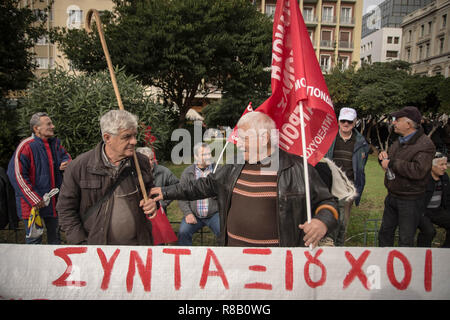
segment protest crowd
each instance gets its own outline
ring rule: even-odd
[[[11,158],[7,170],[2,169],[2,228],[18,219],[23,221],[26,244],[40,244],[45,229],[48,244],[92,245],[167,245],[192,246],[192,236],[204,227],[210,228],[219,246],[265,247],[276,246],[345,246],[345,238],[353,207],[360,204],[366,182],[365,167],[370,151],[369,144],[356,128],[357,111],[351,108],[341,108],[338,118],[338,131],[326,155],[314,166],[308,165],[312,218],[308,221],[306,210],[304,167],[303,158],[281,150],[273,134],[276,128],[274,121],[263,112],[250,112],[243,115],[237,124],[237,148],[242,161],[231,164],[214,164],[210,146],[202,141],[193,146],[194,163],[186,168],[179,179],[167,168],[157,163],[154,150],[147,147],[137,148],[137,116],[123,110],[112,110],[102,116],[99,124],[102,135],[97,146],[73,159],[55,135],[51,116],[43,112],[34,114],[30,120],[31,136],[21,141]],[[379,247],[431,247],[437,228],[445,228],[446,234],[442,247],[450,248],[450,195],[446,148],[438,149],[424,131],[422,115],[416,107],[408,106],[390,114],[394,132],[398,135],[388,150],[379,152],[378,161],[385,174],[384,183],[387,190],[378,238]],[[183,214],[176,239],[155,242],[155,233],[160,232],[151,221],[157,215],[167,215],[168,205],[174,200],[178,200],[177,204]],[[138,182],[142,178],[148,196],[145,200]],[[136,159],[139,163],[139,174],[136,169]],[[397,231],[398,243],[393,243]]]

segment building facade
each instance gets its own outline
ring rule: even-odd
[[[449,42],[450,28],[450,0],[436,0],[425,7],[415,11],[405,17],[402,24],[403,35],[402,46],[402,59],[411,63],[412,72],[416,74],[427,75],[431,76],[440,74],[446,77],[450,76],[450,46]]]
[[[354,62],[359,65],[361,35],[362,13],[363,0],[298,0],[299,5],[321,68],[324,73],[328,72],[334,67],[338,65],[345,69]],[[274,16],[276,5],[276,0],[257,0],[253,2],[262,13]]]
[[[49,31],[53,27],[80,28],[84,28],[86,15],[89,9],[93,8],[100,11],[105,10],[112,10],[114,3],[110,0],[55,0],[50,10],[47,15],[47,20],[46,24]],[[40,38],[34,48],[35,58],[37,65],[36,75],[39,75],[56,66],[60,66],[67,70],[71,69],[70,61],[65,58],[63,53],[58,48],[56,44],[50,43],[48,37]],[[50,5],[51,0],[41,0],[37,1],[29,0],[20,0],[20,6],[27,6],[36,12],[41,12]]]
[[[385,62],[400,59],[401,54],[402,32],[401,24],[404,16],[412,12],[429,4],[433,0],[386,0],[380,4],[373,10],[362,17],[362,29],[360,55],[361,63]]]

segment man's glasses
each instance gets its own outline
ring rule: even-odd
[[[353,124],[353,121],[347,120],[339,120],[339,122],[344,124],[345,123],[349,124]]]

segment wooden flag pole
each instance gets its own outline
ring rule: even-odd
[[[111,78],[111,79],[118,104],[120,110],[124,110],[124,107],[121,98],[113,66],[111,60],[109,52],[104,35],[100,17],[99,12],[95,9],[91,9],[87,12],[85,24],[85,29],[88,33],[92,32],[91,26],[91,22],[93,15],[97,25],[98,32],[100,37],[101,44],[104,52]],[[133,156],[140,186],[145,201],[149,200],[145,187],[136,153],[135,149],[133,152]],[[151,216],[154,217],[155,215]]]

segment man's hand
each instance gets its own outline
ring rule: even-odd
[[[153,199],[155,201],[159,201],[163,200],[163,195],[160,187],[155,187],[150,190],[149,198]]]
[[[151,215],[150,218],[154,218],[154,217],[156,214],[156,207],[157,209],[156,201],[152,199],[148,199],[146,202],[143,198],[140,202],[139,206],[141,207],[146,215]]]
[[[305,235],[303,239],[307,248],[311,243],[313,247],[313,248],[317,246],[318,242],[326,235],[327,229],[326,225],[321,221],[319,219],[315,219],[313,218],[310,223],[306,222],[304,224],[300,224],[298,227],[304,231]]]
[[[44,200],[41,200],[41,201],[37,203],[34,207],[38,209],[44,208],[46,205]]]
[[[186,214],[185,219],[186,223],[191,224],[196,224],[197,222],[195,215],[192,213],[191,213],[187,215]]]
[[[68,165],[69,161],[64,161],[66,162],[62,162],[59,168],[61,170],[65,170]]]

